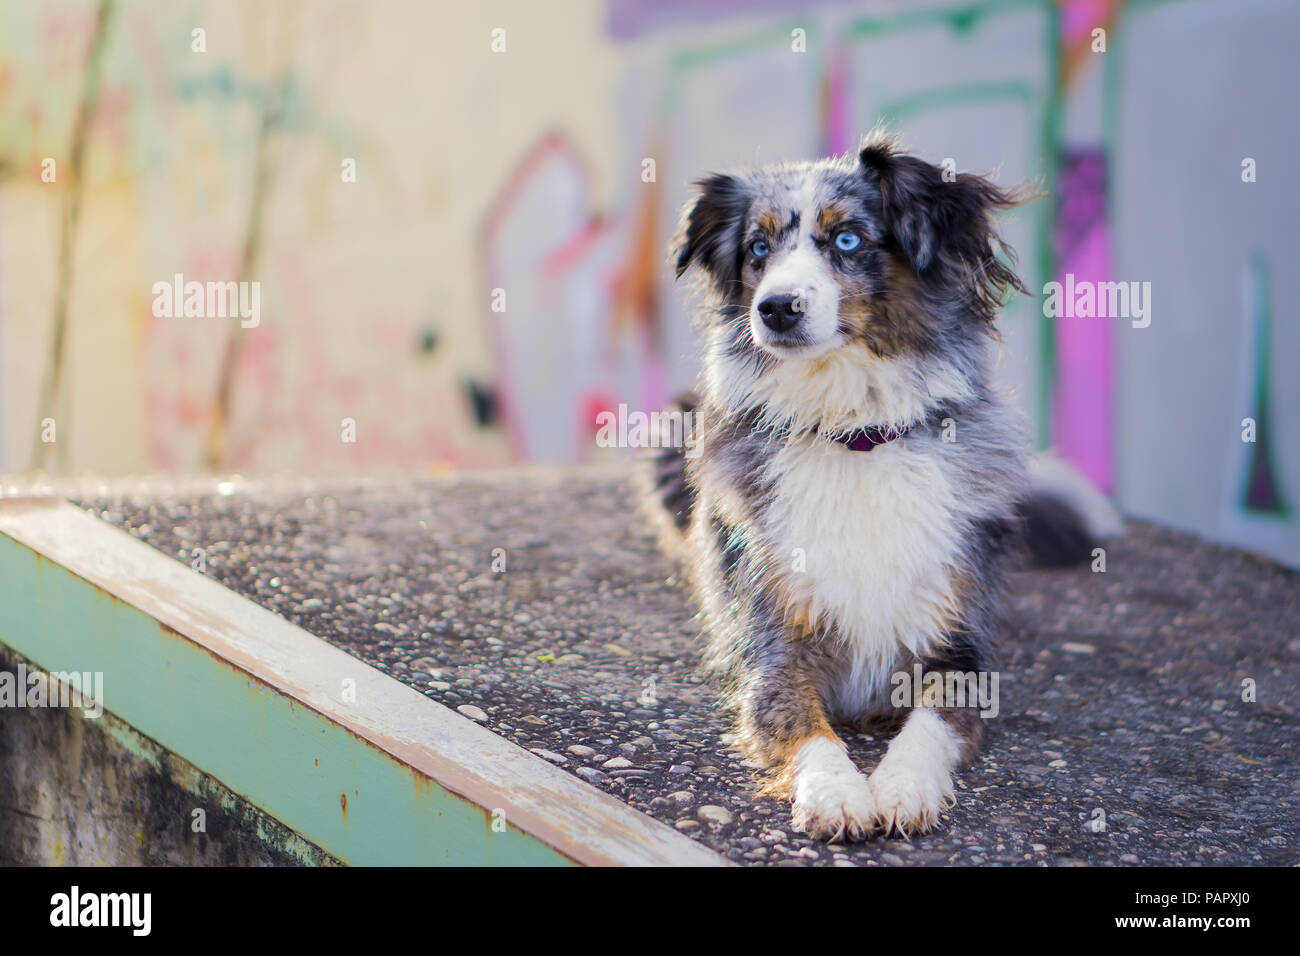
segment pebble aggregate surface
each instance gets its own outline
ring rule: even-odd
[[[1137,521],[1106,548],[1106,571],[1015,572],[999,670],[999,713],[983,753],[957,776],[957,803],[934,834],[828,846],[793,831],[788,803],[757,795],[754,770],[727,746],[727,725],[699,663],[699,636],[689,596],[640,515],[628,470],[601,468],[467,475],[418,481],[294,488],[229,482],[211,493],[111,492],[76,503],[187,565],[202,548],[205,574],[453,710],[738,863],[758,865],[1296,865],[1300,854],[1300,574],[1264,559]],[[886,741],[848,733],[851,757],[869,773]]]

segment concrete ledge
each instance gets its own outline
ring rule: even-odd
[[[579,781],[259,606],[63,501],[49,499],[0,500],[0,642],[47,671],[103,672],[105,711],[170,752],[174,752],[326,853],[353,864],[720,864],[720,856]]]

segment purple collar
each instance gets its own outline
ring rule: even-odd
[[[899,429],[876,426],[869,427],[845,433],[836,434],[831,436],[831,440],[836,441],[854,451],[868,452],[877,446],[887,443],[903,436],[909,431],[910,425]],[[815,434],[818,428],[813,428]]]

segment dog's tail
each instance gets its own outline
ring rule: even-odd
[[[695,493],[687,478],[686,457],[690,447],[687,440],[672,440],[666,435],[653,436],[650,474],[652,485],[651,506],[660,520],[661,534],[667,545],[674,538],[683,538],[690,525],[695,502]],[[666,410],[669,420],[679,415],[682,422],[690,423],[694,417],[698,402],[694,392],[686,392],[676,398]],[[686,424],[676,437],[682,439],[690,427]]]
[[[1123,523],[1119,514],[1103,494],[1092,485],[1087,478],[1061,459],[1048,455],[1038,455],[1030,460],[1030,492],[1017,508],[1032,566],[1040,568],[1061,568],[1083,563],[1090,559],[1093,551],[1102,542],[1123,532]]]

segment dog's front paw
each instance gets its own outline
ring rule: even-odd
[[[887,756],[867,780],[875,807],[872,828],[886,833],[908,837],[931,831],[939,825],[939,813],[955,804],[951,778],[947,772],[932,765],[919,765],[897,760],[891,761]]]
[[[823,739],[808,745],[798,761],[791,790],[793,827],[816,839],[859,841],[869,836],[876,808],[867,779],[857,770],[839,745]]]
[[[793,824],[794,828],[814,838],[832,841],[843,839],[854,841],[862,840],[870,833],[876,809],[867,779],[856,771],[851,773],[811,775],[796,786],[792,809]]]

